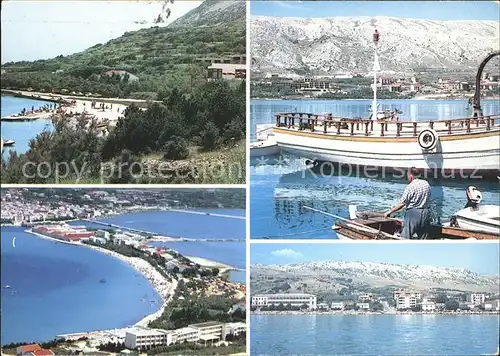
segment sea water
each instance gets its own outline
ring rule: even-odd
[[[369,315],[251,315],[251,355],[359,355],[476,355],[495,354],[499,345],[499,316],[488,315]]]
[[[303,158],[285,153],[282,157],[267,157],[263,159],[253,160],[250,169],[250,191],[251,237],[256,239],[279,238],[336,238],[336,234],[331,228],[335,221],[332,217],[308,210],[303,207],[312,207],[344,218],[348,217],[348,205],[357,205],[359,211],[367,210],[385,212],[398,202],[408,182],[404,178],[390,177],[371,177],[353,172],[318,171],[307,169]],[[254,100],[251,104],[251,126],[253,136],[256,123],[273,123],[273,113],[292,111],[296,108],[298,112],[329,112],[336,116],[367,116],[370,102],[365,100],[272,101]],[[473,183],[483,194],[483,204],[497,204],[500,199],[500,185],[496,182],[453,180],[435,180],[429,179],[432,189],[432,213],[435,221],[447,221],[452,214],[464,207],[466,202],[465,194],[466,186]],[[426,100],[382,100],[382,109],[398,109],[403,111],[402,120],[442,120],[469,116],[466,101]],[[485,100],[482,104],[485,115],[500,112],[499,101]]]
[[[8,158],[10,150],[16,151],[18,154],[25,153],[29,148],[29,141],[34,138],[40,133],[45,130],[53,130],[53,125],[50,119],[37,119],[39,120],[14,122],[8,121],[2,121],[1,124],[2,138],[5,140],[14,140],[15,144],[9,147],[5,147],[2,154],[4,158]],[[36,109],[48,104],[53,104],[52,102],[8,96],[1,96],[1,117],[17,114],[23,110],[21,109],[31,110],[32,106]]]
[[[41,238],[24,232],[24,228],[16,227],[1,227],[1,234],[1,312],[1,343],[41,341],[48,341],[58,334],[118,328],[134,324],[147,315],[159,310],[161,300],[146,278],[124,262],[86,247],[65,244]],[[100,283],[103,278],[106,283]]]
[[[144,230],[166,236],[208,240],[206,241],[152,242],[151,246],[165,246],[173,249],[184,255],[203,258],[222,263],[243,270],[246,266],[246,246],[245,242],[246,230],[245,209],[194,209],[193,212],[201,212],[205,214],[194,214],[186,212],[166,211],[150,211],[125,214],[109,218],[95,220],[124,227]],[[231,272],[231,281],[245,282],[245,272]],[[76,225],[84,225],[94,228],[107,228],[106,226],[90,223],[72,222]],[[228,215],[233,217],[223,217],[210,214]]]

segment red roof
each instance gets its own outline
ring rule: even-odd
[[[21,349],[23,353],[27,353],[42,349],[40,345],[36,344],[29,344],[31,345],[27,345],[21,346]]]
[[[41,350],[37,350],[33,352],[32,351],[33,356],[50,356],[54,355],[54,352],[52,350],[48,349],[39,349]]]

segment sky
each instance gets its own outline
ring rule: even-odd
[[[52,58],[61,54],[66,55],[79,52],[99,43],[105,43],[111,39],[119,37],[125,32],[155,26],[153,20],[161,13],[163,2],[159,1],[140,0],[118,1],[59,1],[1,0],[1,63],[12,61],[45,59]],[[201,4],[201,1],[177,0],[170,7],[172,12],[165,25],[180,17]],[[147,24],[137,24],[136,21],[147,21]]]
[[[500,246],[498,243],[466,242],[451,243],[447,241],[443,243],[438,242],[430,243],[419,242],[414,243],[410,242],[387,243],[381,242],[365,243],[315,243],[311,244],[283,243],[278,244],[270,243],[252,243],[251,248],[251,264],[286,264],[332,260],[356,261],[401,264],[464,268],[480,274],[491,275],[497,275],[499,271]]]
[[[258,15],[288,17],[313,17],[364,16],[388,16],[408,18],[436,20],[488,20],[499,21],[500,11],[499,1],[486,0],[482,1],[299,1],[286,0],[282,1],[251,1],[251,14]]]

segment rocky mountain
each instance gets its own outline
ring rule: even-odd
[[[182,86],[186,89],[194,72],[194,67],[198,67],[198,73],[203,73],[206,64],[198,60],[202,58],[224,57],[229,55],[246,53],[246,40],[245,3],[241,1],[208,0],[168,26],[156,26],[126,33],[103,44],[97,44],[83,51],[65,56],[61,55],[51,59],[28,62],[6,63],[2,65],[2,87],[15,90],[32,88],[36,91],[58,91],[64,88],[69,88],[76,92],[90,92],[112,97],[132,97],[146,99],[154,99],[157,93],[168,87]],[[128,85],[107,76],[101,81],[102,74],[110,70],[125,70],[139,79]],[[198,78],[204,82],[203,76],[199,74]]]
[[[286,265],[251,265],[251,287],[252,293],[261,292],[300,292],[317,293],[329,290],[334,293],[344,288],[365,291],[389,287],[411,287],[420,289],[437,288],[442,288],[466,291],[498,292],[500,285],[500,276],[483,276],[465,269],[425,266],[403,265],[380,263],[344,261],[324,261],[320,262],[303,263]]]
[[[174,21],[169,27],[199,26],[224,24],[228,22],[239,21],[246,22],[246,5],[244,0],[235,0],[231,1],[219,0],[205,0],[202,4],[182,17]]]
[[[468,69],[476,71],[481,61],[489,52],[499,49],[499,23],[494,21],[437,21],[388,17],[291,18],[256,16],[251,18],[251,49],[253,64],[252,70],[257,71],[277,73],[314,74],[357,73],[370,71],[373,66],[373,50],[372,35],[376,27],[380,34],[379,57],[382,70],[401,72],[408,72],[431,68],[437,68],[449,70],[460,69]]]

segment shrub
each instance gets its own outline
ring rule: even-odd
[[[203,148],[207,150],[213,149],[214,148],[218,146],[219,142],[219,130],[215,124],[213,122],[209,121],[206,125],[202,137]]]
[[[175,136],[171,136],[171,140],[167,141],[164,147],[165,154],[164,155],[164,159],[169,160],[179,160],[187,158],[189,154],[189,150],[188,145],[185,139]]]

